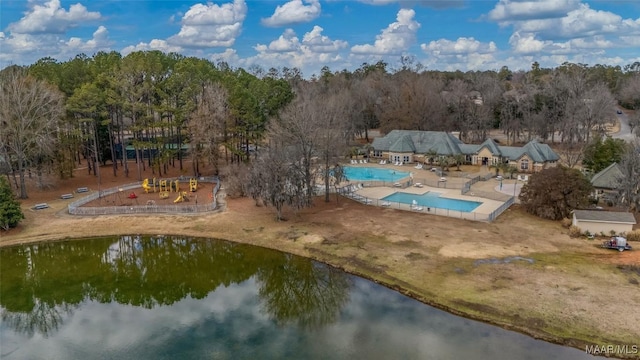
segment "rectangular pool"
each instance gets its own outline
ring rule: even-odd
[[[471,212],[483,203],[481,202],[444,198],[440,197],[442,193],[430,192],[421,195],[402,192],[397,192],[382,199],[383,201],[411,204],[415,201],[419,206],[433,208],[446,209],[464,212]]]
[[[373,167],[353,167],[345,166],[344,169],[345,175],[348,181],[377,181],[394,182],[409,176],[410,172],[399,171],[392,169]]]

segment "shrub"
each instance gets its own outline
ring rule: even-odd
[[[628,232],[626,235],[626,239],[629,241],[640,241],[640,230],[633,230],[635,231]]]
[[[579,237],[582,235],[582,231],[577,226],[573,226],[573,225],[569,227],[569,233],[570,237]]]
[[[563,218],[561,222],[561,225],[565,228],[570,228],[570,227],[572,224],[572,219],[568,218]]]
[[[9,183],[2,177],[0,177],[0,229],[7,230],[16,226],[24,217],[19,202],[15,198]]]

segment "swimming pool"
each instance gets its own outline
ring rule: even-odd
[[[392,202],[398,202],[408,204],[412,204],[414,199],[419,206],[426,207],[453,210],[463,212],[471,212],[483,203],[481,202],[444,198],[440,197],[442,193],[430,192],[421,195],[401,192],[397,192],[382,199],[385,201]]]
[[[384,181],[389,182],[398,181],[403,178],[408,177],[411,173],[389,169],[374,167],[353,167],[345,166],[344,169],[347,180],[352,181]]]

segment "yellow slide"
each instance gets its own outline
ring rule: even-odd
[[[187,194],[187,192],[180,192],[178,197],[174,200],[174,203],[180,203],[178,202],[188,201]]]
[[[150,185],[149,187],[149,179],[147,178],[145,178],[142,184],[142,188],[144,189],[145,193],[149,193],[149,191],[153,189],[154,190]]]

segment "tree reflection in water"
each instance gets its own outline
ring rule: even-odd
[[[349,299],[349,281],[342,272],[306,259],[270,250],[223,241],[163,236],[153,237],[124,236],[117,238],[108,238],[30,245],[0,249],[0,303],[3,322],[17,332],[30,336],[38,333],[47,336],[59,329],[65,317],[84,301],[114,302],[147,308],[170,305],[187,297],[202,299],[219,287],[241,283],[255,276],[259,289],[259,296],[267,313],[279,324],[294,323],[307,327],[318,327],[335,321],[341,309]]]

